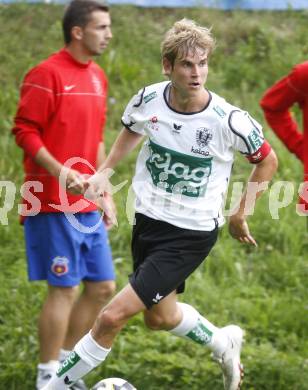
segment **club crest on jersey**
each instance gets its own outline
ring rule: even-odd
[[[68,267],[69,262],[68,258],[59,256],[57,256],[52,260],[51,271],[57,276],[61,276],[67,274],[69,270],[69,265]]]
[[[92,83],[96,94],[100,95],[104,94],[103,93],[101,82],[100,80],[97,76],[93,75],[92,76]]]
[[[196,141],[199,147],[203,148],[203,147],[207,146],[213,137],[213,136],[210,130],[206,128],[203,127],[196,130]]]

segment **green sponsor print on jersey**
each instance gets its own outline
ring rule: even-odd
[[[148,144],[150,156],[145,163],[150,174],[154,185],[164,190],[169,193],[180,194],[191,197],[195,197],[204,196],[208,182],[212,169],[212,157],[208,158],[204,158],[187,155],[158,145],[149,140],[149,144]]]
[[[253,130],[252,130],[248,136],[248,140],[250,145],[252,148],[253,152],[257,151],[262,145],[264,140],[262,138],[258,131],[255,129]]]
[[[79,362],[81,358],[80,357],[76,352],[72,351],[69,355],[64,361],[61,366],[58,370],[56,374],[59,378]]]
[[[157,92],[155,91],[149,94],[144,97],[144,102],[147,103],[153,99],[157,97]]]
[[[213,333],[208,329],[205,326],[201,321],[199,318],[197,325],[185,336],[187,337],[201,345],[205,345],[209,343],[211,341]]]
[[[219,106],[217,105],[213,107],[213,110],[222,118],[226,116],[226,115],[225,111]]]

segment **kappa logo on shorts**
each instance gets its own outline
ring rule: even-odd
[[[59,256],[57,256],[52,260],[51,271],[57,276],[61,276],[67,274],[69,270],[69,262],[68,258]]]

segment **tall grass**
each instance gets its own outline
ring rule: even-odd
[[[242,246],[230,238],[226,228],[221,232],[219,242],[206,262],[188,281],[186,292],[181,298],[195,306],[211,320],[221,326],[231,322],[241,324],[247,331],[247,343],[244,348],[243,358],[246,369],[245,390],[302,390],[307,388],[308,379],[307,306],[307,256],[308,238],[304,219],[295,213],[295,198],[291,205],[280,212],[280,220],[273,220],[268,209],[268,195],[264,194],[250,220],[250,227],[259,244],[258,249]],[[175,21],[183,17],[191,18],[212,28],[217,41],[217,48],[211,60],[208,87],[238,106],[245,108],[260,121],[264,123],[258,103],[263,91],[273,82],[289,70],[292,65],[308,58],[308,41],[307,12],[227,12],[203,9],[141,9],[131,6],[112,7],[114,38],[110,48],[98,61],[106,71],[110,80],[110,101],[106,143],[109,148],[120,129],[121,113],[131,95],[146,84],[162,80],[160,64],[159,44],[164,32]],[[107,362],[88,376],[87,381],[92,384],[103,377],[116,376],[127,378],[140,390],[217,390],[222,388],[221,374],[218,367],[211,362],[208,352],[202,348],[164,333],[149,333],[142,324],[142,317],[132,319],[118,339]],[[0,226],[0,389],[12,390],[33,389],[38,349],[36,330],[37,317],[46,288],[42,283],[29,284],[27,280],[22,229],[19,224],[16,206],[8,214],[9,224]],[[62,46],[60,18],[63,10],[60,5],[0,5],[0,179],[14,181],[18,193],[22,180],[22,154],[15,145],[10,130],[18,98],[18,88],[23,76],[28,69]],[[119,213],[119,227],[110,233],[117,272],[119,289],[127,282],[127,275],[130,271],[130,227],[125,212],[127,187],[116,195]],[[280,167],[275,180],[292,180],[297,188],[302,178],[302,167],[265,126],[265,133],[279,155]],[[131,178],[134,167],[134,154],[116,170],[115,183]],[[251,167],[239,156],[234,171],[234,181],[244,180]],[[1,208],[6,193],[2,190]],[[294,111],[300,121],[299,110]]]

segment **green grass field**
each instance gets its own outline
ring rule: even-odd
[[[279,220],[272,219],[268,205],[268,192],[263,196],[250,220],[250,227],[259,244],[258,248],[245,247],[230,238],[225,227],[221,232],[219,241],[207,261],[189,280],[182,300],[192,304],[218,326],[236,322],[245,329],[247,342],[243,351],[243,361],[246,367],[245,390],[303,390],[308,388],[308,316],[307,269],[308,237],[304,219],[295,213],[296,193],[302,178],[302,166],[285,149],[265,125],[265,134],[276,150],[281,165],[274,181],[289,180],[295,185],[295,196],[291,205],[279,211]],[[106,140],[108,149],[119,131],[121,114],[130,96],[146,84],[162,80],[160,63],[159,44],[164,32],[175,21],[185,16],[211,27],[217,40],[217,48],[211,60],[208,87],[234,104],[246,109],[260,121],[264,123],[258,103],[263,92],[269,85],[288,71],[293,64],[308,59],[308,37],[307,12],[229,12],[201,9],[140,9],[130,6],[118,6],[112,8],[114,38],[110,47],[99,61],[110,78],[110,101]],[[46,287],[41,283],[29,284],[27,280],[23,232],[19,222],[16,199],[13,209],[8,212],[8,224],[5,224],[3,207],[6,193],[4,188],[1,193],[0,254],[0,390],[32,390],[34,385],[38,348],[36,333],[37,318]],[[104,377],[119,376],[131,381],[139,390],[221,390],[222,386],[220,369],[210,360],[209,352],[199,346],[166,334],[150,332],[145,328],[140,315],[131,321],[117,340],[108,361],[86,378],[89,385]],[[26,71],[48,55],[62,46],[61,23],[62,6],[18,4],[0,7],[0,180],[14,183],[18,195],[23,176],[21,151],[16,147],[10,131],[18,97],[18,87]],[[125,211],[128,185],[116,197],[119,215],[119,227],[110,233],[115,261],[119,288],[125,284],[130,270],[130,227]],[[134,155],[118,168],[114,180],[115,184],[131,177],[134,167]],[[243,181],[251,167],[239,155],[234,170],[234,181]],[[299,111],[295,108],[295,113],[300,121]]]

